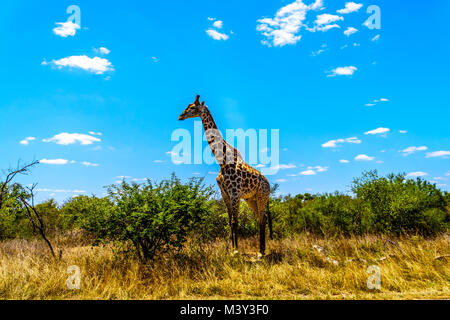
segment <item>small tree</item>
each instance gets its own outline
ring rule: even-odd
[[[181,248],[185,242],[189,233],[196,229],[204,216],[208,214],[211,204],[209,200],[213,193],[212,187],[204,187],[202,179],[190,179],[187,183],[183,183],[173,174],[170,179],[154,184],[149,180],[144,184],[128,183],[124,181],[119,185],[111,185],[108,189],[109,198],[113,205],[110,209],[104,212],[104,218],[99,224],[96,234],[100,239],[114,240],[123,243],[131,242],[137,255],[143,260],[151,260],[158,254],[172,249],[176,250]]]

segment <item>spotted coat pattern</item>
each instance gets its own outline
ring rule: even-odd
[[[270,194],[270,185],[266,177],[245,162],[238,151],[224,140],[218,129],[210,112],[203,102],[199,103],[199,95],[196,100],[186,108],[184,112],[180,115],[179,120],[184,120],[188,118],[200,117],[202,121],[206,137],[213,154],[220,166],[220,171],[216,180],[221,190],[222,196],[227,208],[231,230],[232,247],[236,250],[238,249],[238,217],[240,201],[244,199],[255,214],[259,224],[260,232],[260,254],[265,255],[265,241],[266,209]]]

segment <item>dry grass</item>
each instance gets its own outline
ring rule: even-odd
[[[63,251],[62,260],[54,261],[49,257],[47,249],[41,241],[31,241],[17,240],[0,243],[0,299],[421,299],[450,298],[450,260],[444,256],[450,254],[450,237],[446,234],[433,239],[414,237],[391,240],[384,237],[369,236],[358,238],[325,239],[304,235],[289,239],[269,241],[269,255],[260,262],[255,259],[256,239],[241,240],[240,247],[242,254],[231,256],[225,240],[201,246],[194,244],[188,245],[184,251],[177,254],[168,254],[151,264],[144,265],[135,260],[116,253],[111,247],[92,247],[88,245],[77,245],[66,239],[54,239],[55,246]],[[66,288],[67,267],[74,264],[81,268],[81,290],[70,290]],[[381,289],[376,291],[367,289],[367,267],[373,264],[381,269]],[[325,254],[321,254],[313,245],[323,246]],[[338,265],[332,264],[330,260],[336,260]]]

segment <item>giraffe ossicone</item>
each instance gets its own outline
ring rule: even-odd
[[[260,237],[260,254],[265,255],[265,231],[267,219],[269,223],[270,237],[272,237],[272,225],[268,203],[270,195],[270,185],[266,177],[260,172],[245,162],[242,157],[239,151],[225,141],[218,128],[209,110],[204,101],[200,103],[200,96],[197,95],[195,101],[187,106],[187,107],[179,117],[179,121],[197,117],[201,118],[207,140],[213,154],[220,166],[220,171],[216,180],[218,184],[229,215],[229,221],[231,229],[231,237],[233,249],[238,250],[238,219],[240,200],[244,199],[254,213],[258,220]]]

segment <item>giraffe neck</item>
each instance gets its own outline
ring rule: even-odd
[[[205,105],[205,109],[201,116],[202,122],[205,132],[206,138],[213,154],[216,159],[221,167],[225,162],[226,148],[228,148],[228,145],[219,131],[215,122],[208,108]]]

